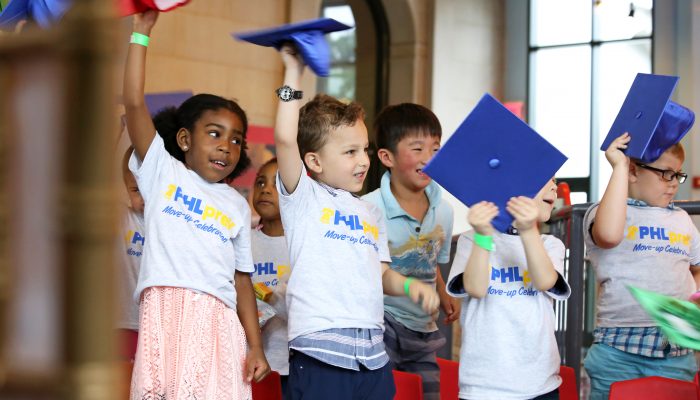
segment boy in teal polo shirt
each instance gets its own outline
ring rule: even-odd
[[[420,280],[437,289],[446,318],[446,323],[450,323],[459,317],[459,302],[446,294],[444,281],[437,265],[449,263],[453,220],[453,211],[450,205],[441,198],[441,189],[421,170],[440,147],[441,129],[438,119],[428,108],[415,104],[405,103],[386,107],[377,117],[374,126],[377,139],[379,161],[389,170],[382,177],[380,188],[362,197],[380,208],[385,217],[392,269],[409,278]],[[429,315],[407,298],[384,295],[385,329],[384,339],[386,352],[397,369],[422,375],[424,399],[439,399],[439,368],[436,361],[436,353],[445,343],[445,338],[438,330],[436,322],[437,314]]]

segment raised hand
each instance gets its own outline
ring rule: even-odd
[[[280,54],[282,58],[283,63],[287,71],[295,71],[301,74],[305,65],[305,64],[297,48],[291,42],[282,46],[280,50]]]
[[[514,218],[514,227],[520,231],[524,232],[536,227],[538,222],[539,211],[535,200],[524,196],[512,197],[507,204],[506,209]]]
[[[159,13],[157,10],[148,10],[142,13],[135,14],[133,18],[133,28],[134,32],[141,33],[146,35],[150,35],[152,29],[158,19]]]
[[[479,235],[489,236],[493,234],[494,230],[493,226],[491,222],[499,213],[498,207],[493,202],[482,201],[470,207],[468,215],[468,222]]]
[[[605,152],[605,156],[608,161],[614,169],[618,165],[626,167],[629,163],[629,158],[624,154],[622,150],[627,149],[629,143],[631,139],[630,133],[624,133],[613,141]]]

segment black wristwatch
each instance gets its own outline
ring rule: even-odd
[[[279,99],[285,102],[288,102],[292,100],[298,100],[302,99],[303,95],[303,91],[296,90],[287,85],[284,85],[276,90],[276,94],[278,95]]]

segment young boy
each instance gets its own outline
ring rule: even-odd
[[[138,337],[139,323],[139,305],[133,298],[136,287],[145,240],[143,215],[144,209],[144,202],[134,177],[128,167],[128,161],[133,151],[133,147],[129,147],[124,155],[122,162],[122,174],[130,205],[125,212],[121,226],[118,279],[118,287],[119,299],[117,315],[117,327],[119,334],[121,359],[133,361]]]
[[[318,95],[300,110],[299,105],[300,94],[293,89],[299,88],[304,65],[293,47],[284,46],[281,50],[285,71],[284,85],[277,92],[280,99],[275,128],[279,173],[280,208],[292,265],[287,294],[290,359],[290,374],[287,394],[289,399],[391,399],[395,393],[393,377],[383,343],[383,293],[399,296],[407,295],[428,313],[434,312],[439,302],[437,294],[426,284],[405,278],[388,267],[390,259],[381,211],[351,193],[361,190],[369,166],[367,131],[364,124],[362,107],[355,103],[344,104],[329,96]]]
[[[417,104],[405,103],[386,107],[376,118],[374,127],[377,138],[379,160],[389,170],[383,175],[380,188],[362,197],[382,210],[386,221],[392,269],[404,276],[419,279],[437,290],[448,324],[459,317],[459,301],[447,295],[438,264],[449,263],[453,220],[453,212],[451,206],[441,198],[441,188],[421,171],[440,147],[441,127],[437,117],[428,109]],[[436,358],[437,351],[446,343],[436,324],[437,314],[429,314],[405,297],[384,296],[385,348],[396,369],[419,374],[422,378],[424,400],[440,399],[439,369]]]
[[[591,399],[607,399],[610,385],[614,382],[654,375],[692,381],[697,368],[693,352],[670,343],[629,292],[630,285],[686,300],[696,289],[689,267],[700,265],[700,234],[687,213],[673,206],[672,201],[680,184],[686,179],[686,175],[680,172],[684,159],[684,150],[680,144],[673,145],[663,152],[659,158],[648,164],[629,159],[623,152],[632,137],[624,133],[611,143],[604,154],[614,169],[602,200],[590,208],[584,218],[584,233],[588,259],[594,268],[599,289],[596,306],[597,318],[593,344],[585,358],[585,368],[591,380]]]
[[[466,361],[460,365],[459,397],[467,399],[558,399],[558,388],[562,382],[559,373],[560,358],[554,334],[555,326],[552,300],[566,300],[570,294],[570,288],[563,277],[564,245],[559,239],[549,235],[540,235],[538,224],[549,220],[556,195],[556,185],[552,178],[533,199],[523,196],[511,198],[505,209],[515,218],[509,233],[500,233],[493,228],[492,221],[498,214],[498,207],[490,202],[480,202],[469,208],[468,221],[474,229],[460,236],[457,250],[448,281],[448,294],[463,298],[463,323],[460,359]]]
[[[269,299],[264,300],[274,308],[276,314],[266,322],[261,331],[265,355],[272,370],[280,373],[283,394],[286,390],[289,372],[287,334],[287,313],[285,299],[286,287],[289,276],[289,257],[280,214],[278,192],[276,188],[277,160],[273,158],[262,165],[258,171],[255,179],[252,193],[253,207],[260,217],[260,226],[251,230],[251,246],[255,271],[252,275],[252,284],[263,284],[270,289],[272,293]]]

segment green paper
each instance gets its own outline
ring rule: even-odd
[[[681,300],[668,296],[630,286],[628,288],[647,313],[655,320],[664,335],[668,337],[669,341],[679,346],[696,350],[700,350],[700,308],[692,302]]]

